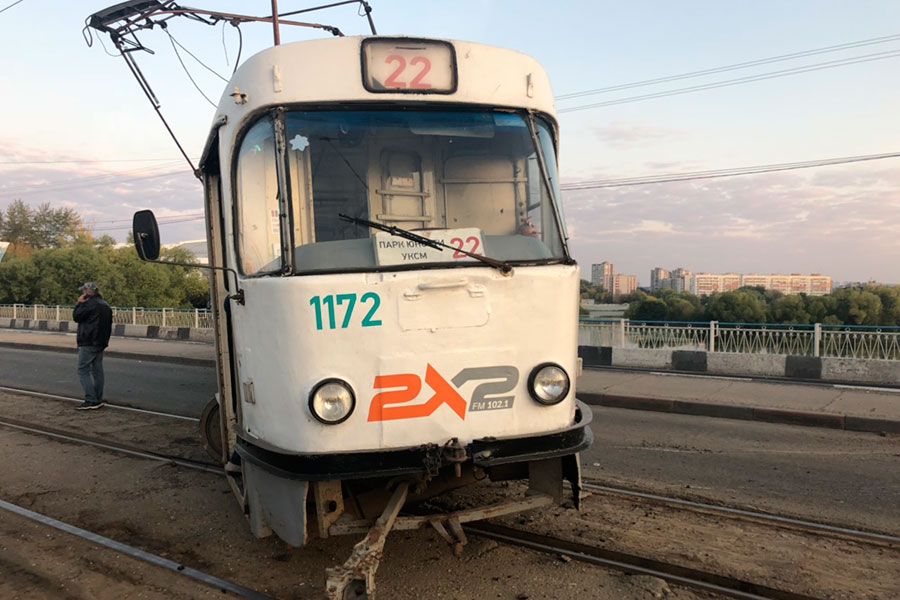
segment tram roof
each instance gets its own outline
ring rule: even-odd
[[[233,140],[242,122],[249,116],[265,107],[290,104],[347,102],[448,103],[534,110],[555,117],[556,112],[549,80],[542,66],[533,58],[515,51],[464,41],[434,40],[451,44],[455,50],[457,85],[452,93],[433,94],[372,91],[367,90],[363,83],[362,48],[364,40],[402,39],[358,36],[323,39],[285,44],[266,49],[249,58],[237,69],[225,89],[219,103],[213,128],[203,158],[215,150],[213,142],[216,137]]]

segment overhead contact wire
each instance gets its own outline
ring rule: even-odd
[[[663,183],[719,178],[794,170],[889,159],[900,157],[900,152],[887,153],[870,155],[864,155],[800,162],[715,170],[693,172],[661,174],[657,176],[635,177],[564,184],[559,187],[563,191],[573,191]]]
[[[795,52],[781,55],[689,72],[600,88],[564,94],[557,96],[556,100],[564,100],[581,97],[664,83],[747,68],[821,54],[837,52],[844,50],[900,40],[900,34],[872,38],[809,50]]]
[[[596,108],[636,102],[647,100],[727,87],[823,70],[886,59],[900,56],[900,50],[894,50],[825,62],[817,64],[748,76],[727,80],[651,93],[560,109],[558,113],[567,113]]]

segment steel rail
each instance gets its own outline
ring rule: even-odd
[[[210,463],[149,451],[133,446],[101,439],[90,436],[60,430],[36,424],[3,417],[0,417],[0,426],[36,434],[64,441],[86,445],[130,456],[148,459],[220,475],[225,473],[223,467]]]
[[[219,578],[177,562],[81,528],[69,524],[45,515],[0,499],[0,508],[20,516],[130,557],[173,572],[220,590],[224,593],[231,593],[243,598],[254,600],[271,600],[271,597],[227,580]]]
[[[22,388],[18,388],[6,386],[0,386],[0,391],[4,391],[14,393],[30,396],[81,403],[84,399],[75,397],[48,393]],[[107,402],[104,406],[114,409],[166,417],[175,419],[199,422],[198,418],[162,412],[109,403]]]
[[[676,584],[743,600],[816,600],[811,596],[775,588],[738,579],[652,559],[542,535],[487,523],[468,525],[463,528],[468,533],[508,544],[568,558],[633,574],[649,575]]]
[[[594,483],[582,483],[582,489],[589,491],[649,500],[660,504],[682,508],[719,514],[734,517],[748,518],[780,526],[788,526],[794,529],[801,529],[819,533],[826,533],[868,542],[886,543],[892,545],[900,545],[900,536],[889,534],[860,530],[844,526],[823,523],[770,513],[691,500]]]

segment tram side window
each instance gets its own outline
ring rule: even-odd
[[[239,151],[236,182],[237,192],[238,246],[241,270],[245,274],[249,275],[279,271],[281,267],[280,230],[276,158],[273,127],[270,120],[264,119],[252,126],[244,138]]]

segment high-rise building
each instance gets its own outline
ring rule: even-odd
[[[698,273],[691,278],[690,291],[697,295],[705,295],[735,290],[739,287],[761,287],[768,290],[780,291],[784,294],[794,294],[803,293],[811,295],[823,295],[832,292],[832,281],[831,277],[818,274],[807,275],[793,274],[773,274],[769,275],[751,274],[742,275],[734,274],[720,274]]]
[[[697,273],[691,279],[690,292],[700,296],[735,290],[741,286],[741,275],[734,273],[721,274]]]
[[[635,275],[615,274],[613,285],[613,294],[614,298],[619,298],[634,293],[637,289],[637,278]]]
[[[684,268],[680,267],[670,271],[656,266],[651,272],[651,291],[656,291],[669,289],[678,292],[690,291],[690,286],[692,273]]]
[[[610,262],[605,261],[598,264],[593,264],[591,272],[591,281],[592,285],[601,287],[608,292],[613,292],[614,288],[614,278],[615,276],[614,265]]]
[[[650,279],[650,287],[651,291],[657,291],[666,288],[664,287],[670,276],[669,271],[660,267],[656,267],[651,270]]]
[[[669,288],[676,292],[681,292],[690,291],[692,272],[680,267],[670,272],[670,280]]]

